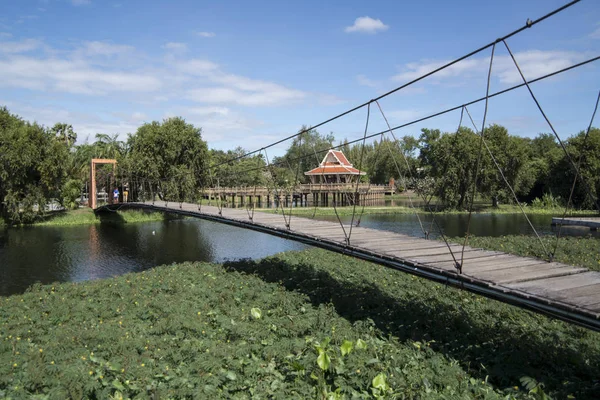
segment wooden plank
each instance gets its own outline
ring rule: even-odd
[[[476,264],[469,265],[470,269],[474,270],[482,266],[484,267],[489,265],[493,265],[495,266],[505,264],[511,262],[513,262],[518,258],[509,254],[503,253],[493,257],[491,257],[479,260]],[[442,262],[440,263],[436,263],[436,266],[445,267],[450,266],[454,266],[454,262],[450,262],[446,263]],[[463,269],[463,272],[468,270],[467,269]],[[460,256],[460,254],[457,255]]]
[[[409,259],[414,260],[422,264],[436,264],[436,263],[452,261],[451,255],[446,256],[448,257],[443,256],[421,257],[411,258]],[[481,251],[465,253],[464,258],[465,260],[478,259],[483,259],[491,257],[498,255],[503,253],[497,252],[487,251],[479,250]],[[455,255],[458,261],[460,261],[460,255]],[[469,264],[465,263],[465,267]]]
[[[600,295],[600,284],[594,284],[590,285],[582,286],[566,289],[554,292],[553,295],[554,298],[572,299],[576,299],[582,297],[586,297],[592,295]],[[600,302],[600,299],[597,301]]]
[[[570,297],[562,299],[564,303],[573,304],[585,308],[586,306],[595,304],[600,303],[600,293],[594,293],[596,294],[591,294],[586,296],[574,297]]]
[[[473,266],[469,271],[475,274],[498,271],[506,270],[530,266],[541,265],[545,265],[549,264],[548,262],[543,260],[537,259],[520,259],[517,257],[513,257],[509,259],[498,263],[498,261],[489,263],[482,265],[477,264]]]
[[[427,249],[419,249],[415,250],[409,249],[393,250],[393,255],[404,258],[413,257],[425,256],[446,255],[451,255],[450,249],[453,251],[456,257],[459,254],[463,247],[457,246],[451,246],[449,250],[447,245],[443,244],[443,246]],[[474,249],[465,249],[465,254],[474,251],[479,251],[478,249]]]
[[[587,305],[585,308],[585,309],[596,313],[600,313],[600,303],[596,303],[596,304]]]
[[[360,238],[354,238],[354,232],[351,239],[352,244],[360,247],[367,248],[373,245],[384,243],[400,243],[408,245],[406,246],[411,246],[417,247],[425,242],[421,239],[408,239],[404,237],[398,236],[380,236],[378,237],[373,234]]]
[[[507,285],[508,287],[538,295],[546,295],[552,292],[583,286],[600,283],[600,272],[595,272],[589,271],[584,273],[572,276],[561,278],[552,278],[530,282],[518,283]]]
[[[511,270],[504,270],[509,272],[502,274],[499,273],[496,275],[491,274],[486,276],[476,275],[477,278],[493,282],[499,284],[506,284],[529,281],[575,274],[584,272],[586,270],[582,268],[566,266],[550,267],[531,266],[529,267],[523,267],[523,271],[515,271],[520,269],[519,268]]]
[[[380,251],[389,254],[397,252],[415,250],[432,250],[441,248],[446,245],[439,245],[416,243],[399,243],[391,242],[389,243],[371,244],[367,246],[363,246],[363,248],[373,251]]]

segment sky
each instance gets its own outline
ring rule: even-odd
[[[0,0],[0,104],[24,119],[51,126],[60,121],[72,124],[80,143],[93,142],[96,133],[117,134],[124,140],[142,124],[179,115],[200,128],[210,148],[255,150],[297,132],[303,124],[313,126],[333,116],[373,99],[526,24],[568,2],[564,0],[440,1],[320,1],[82,0]],[[527,80],[600,55],[600,3],[596,0],[585,0],[507,40]],[[392,127],[484,96],[490,57],[489,49],[379,101]],[[587,128],[600,87],[600,62],[596,62],[535,84],[531,87],[562,139]],[[525,87],[490,100],[486,124],[499,123],[513,134],[529,138],[550,131]],[[364,133],[368,115],[366,107],[319,128],[320,133],[333,133],[337,141],[359,139]],[[492,93],[522,82],[503,44],[496,47],[490,89]],[[460,117],[460,110],[398,130],[396,136],[419,135],[421,128],[437,128],[448,132],[456,130]],[[374,103],[368,121],[368,134],[385,130],[385,119]],[[468,107],[477,125],[481,128],[484,107],[482,103]],[[271,149],[273,155],[281,155],[290,144],[285,142]]]

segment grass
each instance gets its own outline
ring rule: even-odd
[[[578,237],[566,236],[559,239],[554,261],[585,267],[591,270],[600,271],[600,239],[592,237]],[[501,251],[517,255],[535,257],[548,260],[548,256],[539,240],[535,237],[519,235],[508,235],[510,236],[492,237],[484,237],[470,236],[468,245],[483,248],[490,250]],[[542,236],[541,240],[548,252],[553,252],[556,241],[556,236]],[[460,237],[448,238],[450,242],[460,243],[464,243],[464,238]]]
[[[364,214],[412,214],[417,213],[424,214],[428,214],[431,212],[421,207],[395,206],[365,206],[364,210]],[[332,207],[317,207],[315,212],[315,207],[299,207],[291,209],[293,215],[302,216],[332,216],[336,215],[336,210]],[[485,204],[475,206],[474,212],[478,213],[501,214],[521,214],[520,208],[515,205],[501,205],[497,208]],[[549,215],[562,216],[564,209],[560,208],[540,208],[524,207],[527,214]],[[336,208],[339,216],[348,216],[353,214],[354,207],[350,206]],[[595,215],[597,212],[590,210],[571,210],[568,215]],[[467,214],[468,210],[445,209],[436,212],[442,214]],[[270,209],[260,209],[261,212],[271,212],[269,213],[281,212],[281,208],[272,208]],[[356,214],[362,213],[362,206],[356,206]],[[285,207],[286,214],[290,209]]]
[[[101,218],[97,217],[90,208],[81,208],[74,210],[66,211],[50,214],[42,221],[38,222],[32,225],[49,226],[83,225],[101,223]],[[160,220],[164,218],[163,214],[158,212],[148,213],[143,211],[133,210],[125,210],[117,213],[121,222],[127,223],[140,222],[144,222]]]
[[[542,391],[558,398],[593,399],[600,389],[600,338],[599,334],[448,287],[359,260],[316,249],[282,254],[259,261],[229,262],[225,264],[186,263],[100,281],[32,287],[26,294],[0,298],[0,397],[21,398],[128,398],[369,398],[376,395],[382,398],[456,399],[543,398],[530,390]]]

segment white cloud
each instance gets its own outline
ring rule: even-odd
[[[11,54],[15,54],[29,52],[37,49],[41,46],[41,42],[35,39],[26,39],[19,41],[0,41],[0,53]]]
[[[195,59],[179,62],[174,66],[178,71],[185,74],[194,75],[205,75],[209,73],[218,69],[219,67],[217,64],[207,60]]]
[[[273,83],[251,80],[241,85],[231,85],[234,87],[206,87],[189,90],[186,97],[193,101],[205,103],[232,104],[247,106],[278,106],[301,100],[307,95],[304,92],[297,90],[287,88]]]
[[[368,87],[375,88],[379,86],[379,83],[366,77],[366,76],[361,74],[355,77],[359,85]]]
[[[47,91],[54,91],[93,95],[101,95],[113,92],[150,92],[155,91],[161,87],[161,81],[155,76],[134,72],[101,70],[81,61],[62,60],[53,58],[43,59],[28,57],[12,57],[5,60],[0,60],[0,76],[4,76],[0,86],[8,86]]]
[[[7,32],[0,32],[0,38],[8,38],[12,37],[12,34]]]
[[[127,45],[117,45],[105,42],[97,41],[84,42],[81,50],[85,55],[92,56],[109,56],[116,55],[125,54],[135,51],[134,47]]]
[[[421,110],[413,109],[402,109],[400,110],[395,110],[387,112],[386,111],[386,115],[391,119],[400,122],[405,122],[416,119],[416,118],[424,116],[425,113]]]
[[[380,19],[374,19],[367,16],[356,18],[356,19],[353,25],[345,28],[345,32],[349,33],[356,32],[373,34],[379,31],[384,31],[390,28],[389,26],[384,24]]]
[[[91,4],[91,0],[71,0],[72,5],[77,6],[87,5]]]
[[[197,35],[204,38],[211,38],[216,36],[217,35],[213,32],[201,31],[200,32],[196,32]]]
[[[175,52],[185,52],[189,49],[185,43],[175,42],[169,42],[162,46],[163,50],[164,49]]]
[[[230,109],[225,107],[207,106],[209,107],[186,107],[181,109],[182,113],[185,115],[189,114],[201,116],[226,116],[230,113]]]
[[[598,28],[588,36],[592,38],[593,39],[600,39],[600,27],[598,27]]]
[[[530,80],[574,64],[582,60],[586,56],[582,53],[567,51],[550,51],[531,50],[515,53],[514,55],[525,77]],[[465,79],[477,76],[485,76],[489,66],[490,57],[472,58],[464,60],[432,75],[426,82],[438,83],[449,78]],[[502,83],[512,84],[521,83],[521,78],[510,56],[506,55],[494,56],[492,72]],[[402,72],[393,77],[393,81],[404,82],[411,81],[448,63],[448,61],[426,61],[405,64]]]

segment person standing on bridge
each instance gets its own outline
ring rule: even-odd
[[[124,189],[123,196],[124,203],[127,203],[128,199],[128,189],[125,185]]]
[[[117,204],[119,201],[119,191],[117,187],[115,187],[115,190],[113,192],[113,204]]]

